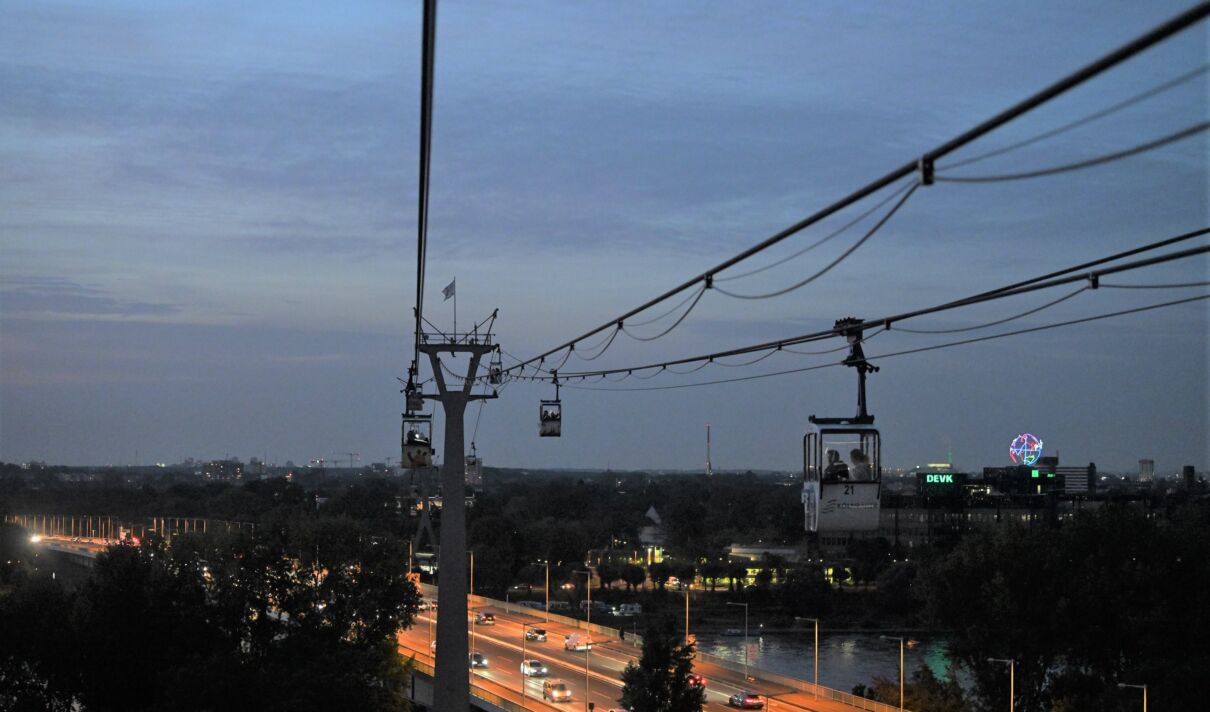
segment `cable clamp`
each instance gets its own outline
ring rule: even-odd
[[[926,186],[934,184],[934,160],[927,155],[921,157],[918,161],[918,170],[920,174],[920,183]]]
[[[1088,276],[1089,284],[1089,288],[1094,290],[1099,288],[1099,274],[1095,273],[1090,273]]]
[[[705,278],[705,289],[709,289],[713,287],[713,274],[707,274]]]

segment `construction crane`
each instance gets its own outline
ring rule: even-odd
[[[347,457],[348,467],[352,468],[355,462],[360,462],[361,458],[360,453],[343,451],[343,452],[338,451],[332,454],[337,455],[342,455]],[[335,461],[339,463],[339,460]]]

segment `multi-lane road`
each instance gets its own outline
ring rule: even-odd
[[[590,653],[567,651],[564,647],[565,637],[572,633],[584,633],[570,626],[544,622],[540,610],[531,615],[506,612],[497,608],[478,608],[495,614],[495,625],[474,625],[474,649],[487,657],[487,667],[472,670],[474,684],[514,702],[521,702],[524,693],[526,708],[577,710],[586,708],[585,694],[599,712],[619,707],[622,671],[630,661],[636,660],[641,651],[629,642],[596,636]],[[812,694],[760,679],[758,670],[752,668],[750,679],[745,683],[742,673],[698,660],[694,670],[706,677],[706,710],[728,710],[728,697],[742,691],[757,692],[772,710],[810,710],[818,712],[850,712],[859,708],[837,701],[813,698]],[[414,626],[399,634],[400,645],[406,655],[414,655],[418,661],[432,664],[431,642],[435,637],[436,624],[431,611],[420,613]],[[556,704],[542,700],[543,681],[552,678],[562,679],[572,690],[573,698],[570,703]],[[547,677],[525,677],[519,672],[523,653],[526,658],[541,660],[550,669]],[[524,641],[526,623],[546,629],[546,642]]]

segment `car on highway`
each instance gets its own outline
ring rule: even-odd
[[[553,702],[568,702],[572,701],[572,695],[571,690],[567,683],[559,679],[547,679],[543,685],[543,700],[549,700]]]
[[[488,626],[495,625],[495,618],[493,613],[479,613],[476,617],[476,624]]]
[[[762,709],[764,705],[759,694],[751,692],[741,692],[731,696],[728,700],[728,705],[734,707],[742,709]]]
[[[481,652],[473,652],[468,655],[468,661],[471,668],[488,668],[488,660]]]
[[[693,688],[704,689],[706,686],[706,680],[702,675],[695,673],[690,673],[687,678],[687,686]]]
[[[530,641],[545,642],[547,639],[547,634],[545,629],[541,628],[528,628],[525,632],[525,640]]]
[[[588,636],[582,634],[574,633],[566,636],[564,644],[565,650],[578,652],[591,650],[592,646],[592,642]]]
[[[522,662],[520,666],[521,673],[526,677],[546,677],[549,673],[547,666],[539,660],[535,659],[529,659]]]

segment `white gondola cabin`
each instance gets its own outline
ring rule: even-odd
[[[872,531],[879,528],[881,467],[880,433],[871,423],[856,422],[860,418],[817,418],[812,415],[803,441],[804,463],[804,480],[803,499],[806,530],[811,532]]]
[[[405,467],[415,468],[431,466],[433,458],[431,414],[403,414],[402,441],[402,462]]]
[[[855,369],[858,376],[857,415],[849,418],[820,418],[812,415],[803,442],[804,464],[804,482],[802,496],[805,529],[809,532],[868,532],[878,530],[880,522],[881,448],[879,431],[874,427],[874,416],[868,413],[866,399],[866,376],[879,370],[865,359],[862,347],[863,338],[862,319],[846,318],[837,321],[833,327],[850,343],[850,353],[843,363]]]

